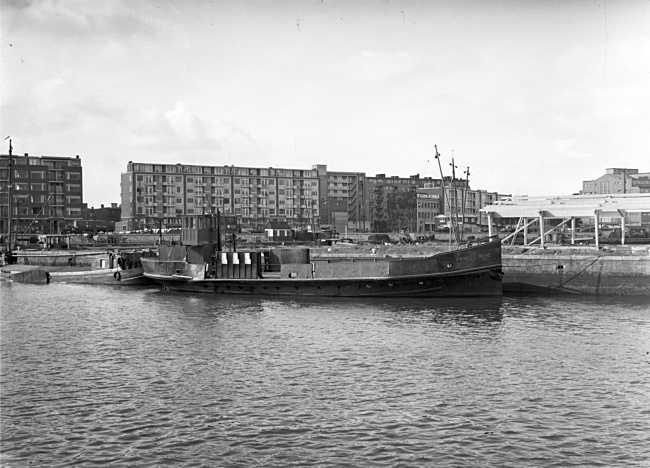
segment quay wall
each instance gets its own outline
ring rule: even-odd
[[[504,246],[502,250],[503,278],[503,289],[505,293],[564,294],[610,295],[627,295],[650,296],[650,245],[636,245],[634,246],[608,246],[598,249],[592,246],[550,246],[546,248],[517,246]],[[364,246],[339,248],[319,249],[312,250],[312,259],[317,260],[352,258],[366,259],[392,257],[401,257],[405,258],[431,255],[446,250],[447,246],[436,243],[413,246],[380,246],[373,250]]]
[[[505,292],[553,294],[627,295],[650,296],[650,257],[637,255],[615,256],[596,253],[592,255],[503,255],[503,288]]]

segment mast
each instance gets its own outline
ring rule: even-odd
[[[454,158],[452,156],[452,161],[450,164],[452,167],[452,186],[454,193],[454,208],[452,214],[454,218],[453,224],[454,228],[454,232],[456,241],[458,244],[460,241],[460,237],[457,226],[458,222],[458,195],[457,191],[456,182],[455,170],[457,166],[455,166]]]
[[[451,204],[449,198],[450,198],[447,194],[445,179],[442,171],[440,159],[441,155],[439,153],[437,149],[437,145],[434,145],[436,153],[435,158],[438,162],[441,179],[443,191],[443,200],[447,208],[446,212],[451,214]],[[453,230],[453,221],[450,221],[450,230]]]
[[[467,198],[470,172],[470,168],[468,167],[467,166],[467,171],[465,171],[466,177],[465,182],[465,186],[463,191],[462,206],[462,213],[463,225],[465,221],[466,196]],[[461,237],[462,239],[462,235],[461,233]]]

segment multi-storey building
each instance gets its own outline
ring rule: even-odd
[[[254,168],[230,166],[211,166],[151,164],[129,162],[125,173],[121,177],[122,222],[120,228],[128,230],[157,228],[161,223],[164,228],[180,228],[180,214],[207,213],[216,211],[237,216],[242,230],[263,229],[267,222],[274,219],[286,220],[295,228],[299,229],[320,224],[319,207],[319,183],[317,170],[266,168]]]
[[[83,195],[83,182],[81,161],[80,157],[30,156],[26,154],[22,156],[12,155],[10,164],[9,155],[0,155],[0,202],[1,206],[0,231],[6,235],[9,222],[8,210],[11,205],[11,219],[12,233],[22,234],[41,233],[58,233],[74,226],[75,221],[82,219]]]
[[[393,232],[403,230],[408,230],[415,232],[417,228],[417,201],[416,192],[418,188],[423,188],[425,183],[435,183],[431,177],[421,178],[417,174],[405,179],[394,175],[387,178],[385,174],[378,174],[374,177],[366,177],[365,192],[366,207],[371,231],[376,232]]]
[[[369,228],[366,198],[365,184],[365,173],[332,171],[328,171],[326,165],[312,165],[312,169],[317,171],[320,185],[320,206],[322,222],[333,225],[338,224],[343,218],[342,213],[346,214],[344,221],[348,227],[365,230]],[[332,221],[335,217],[339,222]]]
[[[481,213],[480,209],[500,199],[500,195],[495,192],[488,192],[484,190],[473,190],[466,184],[466,180],[460,179],[454,183],[450,178],[445,178],[444,186],[440,179],[425,184],[423,188],[417,188],[416,193],[418,204],[417,210],[418,228],[418,233],[425,233],[432,232],[439,224],[448,224],[453,218],[457,224],[481,226],[487,226],[487,217],[485,213]]]
[[[602,194],[650,193],[650,173],[639,173],[639,169],[623,168],[607,168],[604,175],[596,179],[583,181],[583,188],[579,195]],[[650,226],[650,209],[646,212],[628,212],[626,215],[626,222],[630,225],[635,225]],[[615,223],[619,221],[614,218],[601,218],[602,221],[608,223]]]
[[[444,213],[444,192],[442,187],[436,186],[435,182],[424,183],[424,187],[416,189],[417,209],[417,233],[434,233],[438,224],[439,216]]]
[[[581,195],[594,194],[645,193],[650,193],[650,173],[639,173],[639,169],[621,168],[607,168],[604,175],[596,179],[583,181],[583,188],[580,192]]]

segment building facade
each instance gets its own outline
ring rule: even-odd
[[[319,178],[316,170],[238,167],[234,166],[212,166],[152,164],[129,162],[125,173],[121,175],[122,229],[129,230],[154,229],[161,225],[165,228],[180,228],[180,214],[215,213],[218,209],[221,213],[237,216],[241,230],[262,230],[270,220],[286,220],[295,229],[308,229],[312,226],[320,224],[319,199]]]
[[[418,203],[417,207],[418,233],[431,233],[438,227],[449,224],[450,220],[455,219],[456,224],[461,224],[468,228],[475,227],[479,228],[487,226],[487,214],[479,212],[481,208],[491,204],[503,197],[495,192],[488,192],[484,190],[472,190],[463,178],[454,182],[449,178],[445,178],[444,186],[441,180],[436,180],[424,184],[424,188],[417,188],[416,193]]]
[[[417,228],[417,188],[423,188],[426,183],[434,183],[433,178],[420,178],[418,174],[405,178],[394,176],[388,177],[384,174],[378,174],[374,177],[366,177],[365,188],[366,192],[365,197],[369,222],[371,232],[397,232],[405,230],[415,232]]]
[[[436,187],[434,183],[425,183],[423,188],[416,188],[417,208],[417,232],[423,234],[429,234],[434,233],[444,217],[444,192],[442,187]]]
[[[77,223],[77,227],[89,232],[95,233],[100,232],[113,232],[115,229],[116,223],[119,223],[121,219],[121,207],[116,203],[111,203],[110,207],[102,204],[99,208],[89,207],[85,204],[82,210],[83,221]]]
[[[597,179],[591,180],[583,181],[583,188],[580,192],[581,195],[595,194],[644,193],[650,193],[650,173],[639,173],[639,169],[621,168],[607,168],[605,174]]]
[[[597,179],[591,180],[583,181],[583,188],[579,195],[604,194],[650,193],[650,173],[639,173],[639,169],[623,168],[607,168],[605,174]],[[646,212],[631,212],[626,215],[626,221],[629,225],[636,226],[650,226],[650,209]],[[615,223],[618,221],[614,218],[603,218],[602,221],[606,223]]]
[[[83,176],[80,156],[70,157],[44,156],[30,156],[26,154],[22,156],[12,155],[11,160],[8,155],[0,155],[0,203],[1,209],[0,232],[5,235],[10,224],[9,211],[11,211],[12,234],[17,235],[59,233],[73,228],[76,222],[82,219],[83,197]]]
[[[344,224],[350,228],[358,230],[365,230],[369,229],[366,198],[366,193],[364,189],[366,180],[365,173],[332,171],[328,171],[326,165],[319,164],[311,167],[318,172],[320,192],[320,200],[321,222],[332,226]],[[347,213],[344,217],[342,213]]]

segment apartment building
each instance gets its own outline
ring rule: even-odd
[[[364,208],[368,215],[369,224],[371,232],[394,232],[405,230],[416,232],[417,228],[417,188],[423,188],[426,183],[434,184],[434,180],[430,177],[422,178],[417,174],[406,178],[395,176],[388,177],[384,174],[378,174],[374,177],[366,177],[365,191],[364,198],[366,202]]]
[[[369,228],[365,188],[366,173],[334,171],[327,171],[327,165],[318,164],[311,167],[317,172],[320,186],[320,195],[319,204],[322,222],[329,225],[340,225],[343,221],[347,227],[365,231]]]
[[[269,221],[279,219],[288,221],[295,229],[308,229],[312,226],[320,224],[319,197],[319,182],[317,170],[223,166],[172,165],[129,162],[125,173],[121,174],[121,194],[122,216],[120,227],[125,230],[153,229],[161,225],[165,228],[180,228],[180,214],[209,213],[219,211],[225,215],[236,215],[243,230],[262,230]]]
[[[0,155],[0,232],[6,235],[9,222],[9,207],[11,207],[11,220],[12,232],[21,235],[37,233],[58,233],[74,227],[75,222],[82,219],[83,197],[83,179],[81,157],[35,156],[25,154],[21,156],[13,155],[10,160],[9,155]]]

